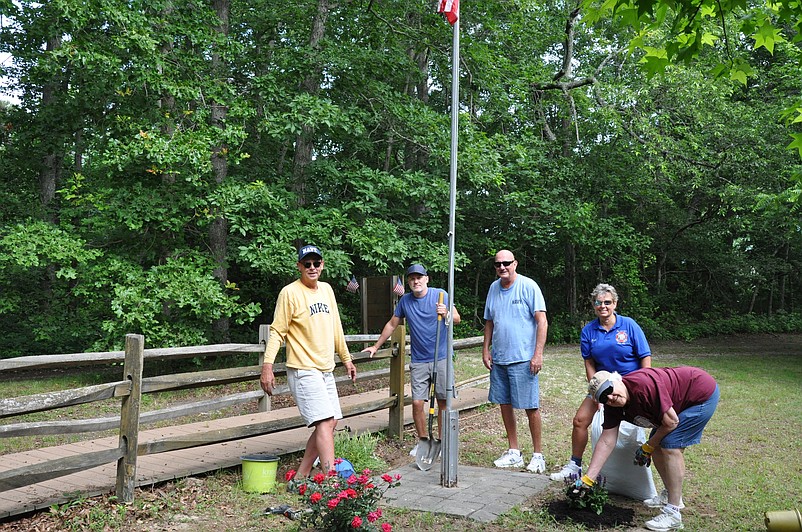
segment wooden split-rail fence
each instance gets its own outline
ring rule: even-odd
[[[191,436],[170,436],[139,443],[138,436],[141,425],[207,412],[255,401],[260,412],[271,410],[271,399],[258,386],[268,326],[261,326],[258,344],[227,344],[146,350],[144,336],[137,334],[126,335],[125,351],[31,356],[0,360],[0,375],[31,370],[45,371],[77,366],[123,364],[123,373],[120,381],[12,398],[0,398],[0,419],[4,420],[35,413],[106,400],[120,400],[120,417],[9,423],[0,425],[0,438],[95,432],[120,428],[117,448],[97,450],[0,471],[0,492],[16,489],[95,467],[116,462],[116,496],[123,502],[133,502],[138,456],[148,455],[226,442],[303,427],[305,423],[300,416],[198,433]],[[371,360],[364,352],[351,354],[355,364],[379,360],[389,361],[389,367],[359,372],[358,381],[389,377],[388,398],[351,405],[343,413],[346,417],[387,409],[388,413],[387,434],[391,437],[400,437],[404,429],[404,406],[412,401],[404,392],[408,339],[403,325],[398,327],[390,340],[390,347],[379,350]],[[142,396],[146,394],[237,383],[256,380],[256,390],[141,413]],[[241,355],[249,353],[259,354],[258,365],[148,377],[143,377],[144,363],[207,356]],[[454,340],[454,350],[478,347],[482,342],[482,337]],[[348,335],[345,340],[350,344],[373,344],[379,335]],[[487,375],[456,384],[457,389],[478,385],[487,380]],[[273,395],[290,393],[285,384],[277,388]],[[275,375],[285,374],[284,364],[275,364]],[[349,380],[345,375],[338,382]]]

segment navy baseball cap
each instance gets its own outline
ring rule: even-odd
[[[305,245],[300,248],[298,252],[298,262],[300,262],[306,257],[313,254],[318,255],[322,260],[323,256],[322,253],[317,246],[311,245]]]
[[[424,276],[428,275],[427,271],[426,270],[422,265],[418,264],[411,264],[413,265],[409,266],[406,272],[406,275],[417,274],[424,275]]]

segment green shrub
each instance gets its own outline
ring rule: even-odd
[[[387,464],[380,458],[376,456],[375,451],[379,441],[380,436],[365,432],[357,435],[351,436],[349,432],[342,431],[335,434],[335,456],[339,458],[344,458],[350,461],[353,465],[356,473],[365,469],[378,470],[386,470]]]

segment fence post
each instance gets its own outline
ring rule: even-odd
[[[390,397],[397,397],[396,405],[389,408],[389,415],[388,436],[400,439],[403,435],[404,425],[404,392],[405,374],[406,350],[406,338],[405,327],[402,323],[395,330],[391,338],[391,346],[393,350],[393,356],[390,362],[390,368],[389,391]]]
[[[260,412],[270,412],[272,409],[271,397],[265,392],[258,401],[257,410]],[[260,324],[259,331],[259,342],[263,348],[266,347],[270,332],[270,326],[267,324]],[[264,361],[264,348],[258,357],[258,361],[260,372]]]
[[[126,334],[125,358],[123,379],[131,381],[130,394],[122,399],[119,442],[121,447],[125,448],[125,454],[117,461],[116,494],[119,500],[126,503],[133,502],[136,476],[138,436],[144,352],[144,336],[139,334]]]

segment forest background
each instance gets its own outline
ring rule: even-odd
[[[49,0],[0,0],[0,53],[10,54],[0,67],[5,100],[0,107],[0,357],[122,348],[125,333],[143,333],[150,348],[254,340],[260,323],[270,323],[278,290],[297,276],[295,248],[312,242],[325,250],[325,279],[335,287],[348,334],[360,332],[359,296],[344,290],[350,277],[401,274],[411,261],[425,263],[436,287],[447,283],[452,29],[427,1],[333,0]],[[587,296],[598,281],[615,284],[621,296],[619,312],[636,318],[651,339],[692,338],[713,333],[802,331],[802,235],[799,217],[802,134],[799,2],[611,0],[602,4],[533,0],[462,1],[455,299],[463,318],[455,336],[480,335],[484,296],[494,278],[493,255],[501,247],[515,251],[519,272],[538,280],[548,302],[551,342],[577,341],[581,324],[593,316]]]

